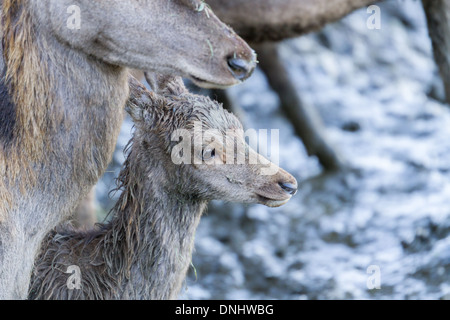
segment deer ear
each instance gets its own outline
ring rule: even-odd
[[[154,93],[148,91],[146,87],[139,81],[130,75],[129,80],[130,95],[126,104],[125,109],[131,117],[135,123],[150,121],[152,120],[152,114],[156,107],[160,105],[162,101],[156,97]]]
[[[150,86],[155,93],[163,95],[180,95],[187,92],[187,90],[181,77],[177,77],[159,74],[145,72],[145,77]]]

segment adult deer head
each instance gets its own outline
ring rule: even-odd
[[[47,26],[48,30],[61,42],[111,64],[166,74],[176,74],[189,78],[202,87],[225,87],[237,84],[249,77],[256,65],[256,57],[253,50],[227,26],[220,21],[203,1],[196,0],[38,0],[32,0],[32,8],[38,17],[35,23]]]

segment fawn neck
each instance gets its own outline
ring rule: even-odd
[[[125,258],[128,263],[127,271],[119,270],[128,280],[123,288],[122,297],[145,299],[176,299],[181,288],[191,261],[195,231],[199,223],[201,215],[207,205],[206,201],[178,197],[163,188],[161,178],[155,173],[160,169],[157,163],[141,163],[134,157],[122,172],[121,176],[127,176],[128,181],[117,205],[115,215],[112,221],[110,230],[104,238],[123,239],[122,247],[113,248],[116,252],[109,252],[113,256],[122,255],[125,251],[129,256]]]

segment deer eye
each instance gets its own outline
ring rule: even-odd
[[[202,160],[204,161],[208,161],[214,158],[216,154],[216,153],[215,149],[205,149],[203,152],[202,156]]]

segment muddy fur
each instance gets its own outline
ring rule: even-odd
[[[127,108],[134,121],[136,129],[127,151],[128,155],[118,179],[122,193],[111,213],[111,221],[106,224],[99,224],[94,231],[82,232],[62,228],[49,234],[43,245],[41,253],[36,261],[29,298],[34,299],[176,299],[181,288],[191,260],[195,231],[209,200],[214,199],[252,203],[267,203],[256,194],[261,193],[272,199],[290,199],[279,185],[280,180],[297,185],[295,179],[281,168],[275,176],[260,176],[258,165],[176,165],[171,160],[171,151],[174,145],[170,134],[180,128],[192,128],[193,121],[201,121],[203,130],[215,128],[221,132],[241,128],[240,121],[208,98],[188,93],[179,78],[165,84],[166,88],[161,96],[147,92],[144,87],[132,80],[131,96]],[[67,284],[70,274],[65,273],[72,264],[81,269],[81,289],[69,290]],[[238,185],[227,181],[228,176],[239,177],[244,182]]]

